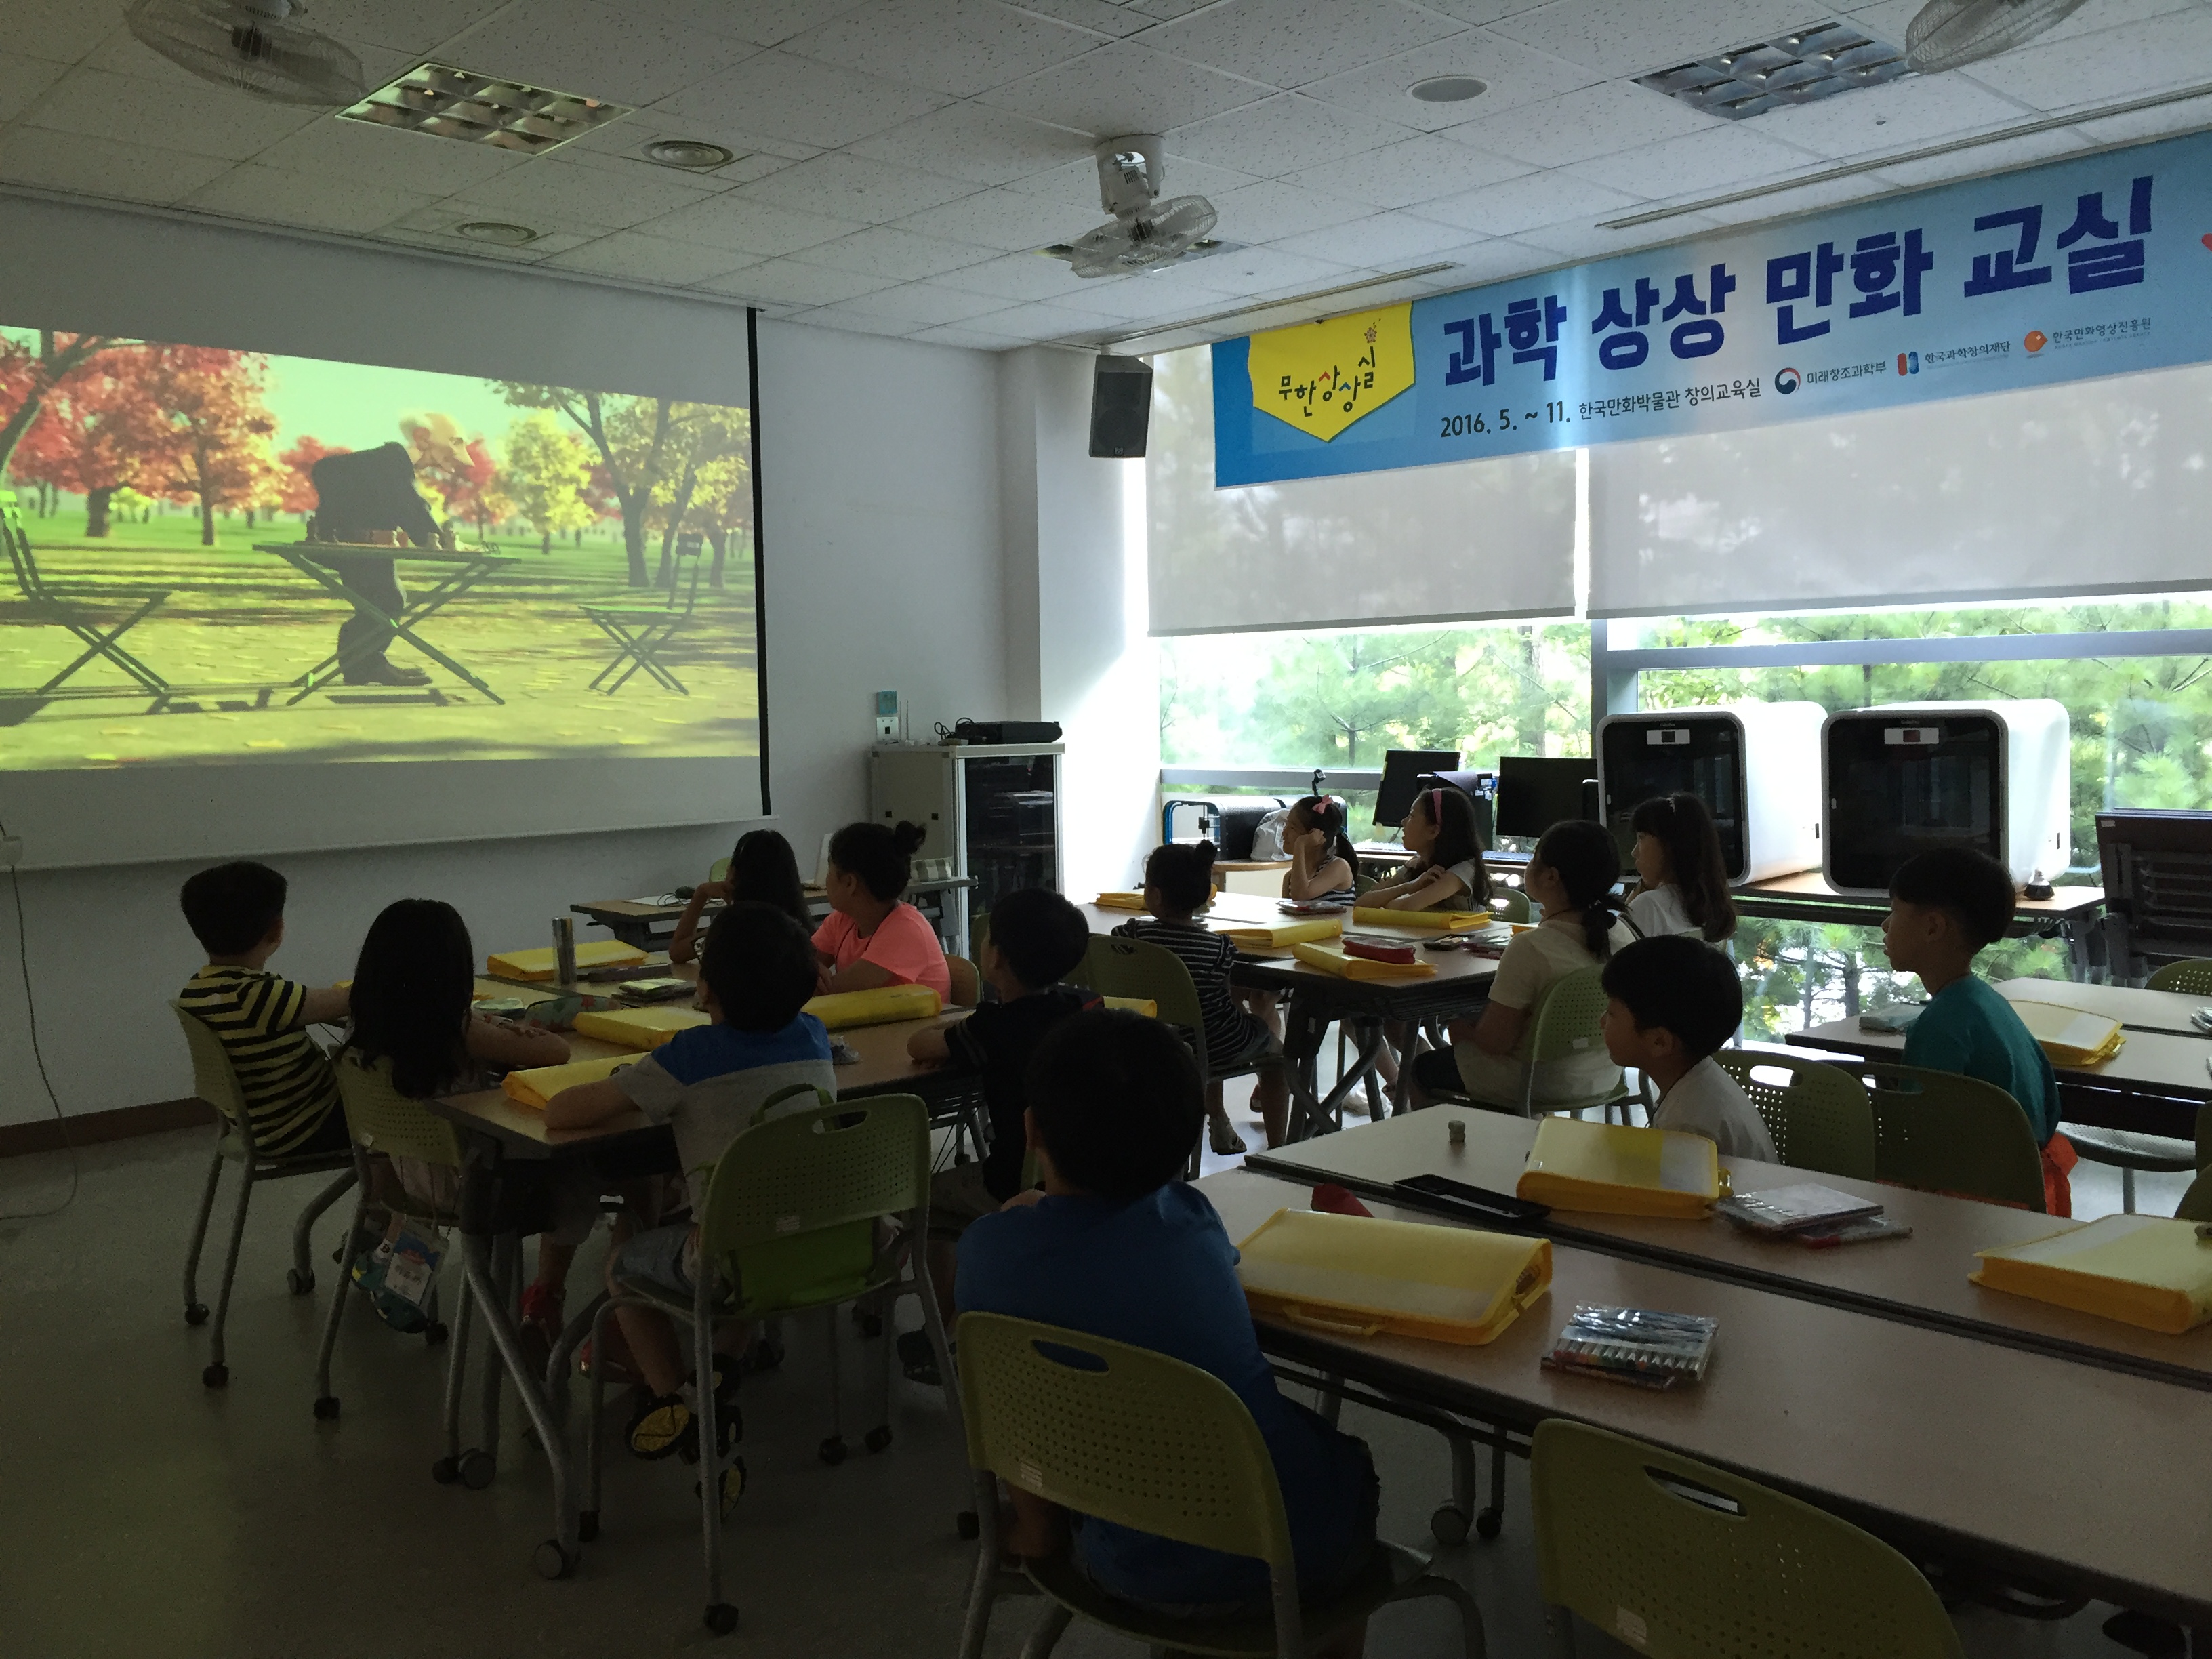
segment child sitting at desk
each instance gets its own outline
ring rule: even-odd
[[[805,933],[787,915],[766,904],[738,902],[719,915],[709,929],[701,963],[702,1000],[710,1024],[684,1030],[611,1078],[565,1089],[548,1102],[544,1122],[551,1129],[587,1127],[637,1108],[648,1120],[670,1125],[687,1182],[692,1218],[702,1214],[713,1167],[771,1095],[799,1083],[833,1094],[837,1087],[826,1029],[802,1008],[813,994],[818,969]],[[658,1310],[624,1306],[616,1316],[648,1391],[626,1431],[629,1447],[640,1458],[663,1458],[685,1447],[692,1434],[697,1379],[685,1375],[676,1328]],[[633,1278],[690,1298],[697,1267],[698,1229],[686,1218],[628,1237],[609,1259],[608,1287]],[[733,1443],[738,1436],[736,1352],[743,1333],[732,1328],[718,1334],[714,1369],[718,1422]],[[795,1096],[792,1110],[811,1107],[811,1098]]]
[[[1929,1000],[1907,1030],[1903,1057],[1906,1065],[1972,1076],[2005,1090],[2022,1109],[2042,1154],[2047,1209],[2052,1216],[2070,1217],[2069,1172],[2078,1157],[2057,1128],[2058,1093],[2052,1064],[2008,1001],[1972,971],[1974,956],[2005,934],[2014,917],[2017,892],[2009,871],[1983,852],[1951,847],[1918,854],[1900,866],[1891,883],[1891,910],[1881,924],[1884,946],[1895,969],[1918,975]]]
[[[570,1052],[567,1041],[553,1031],[477,1013],[473,1007],[475,952],[465,922],[453,905],[429,899],[408,899],[392,903],[375,919],[362,944],[351,989],[352,1022],[337,1063],[370,1068],[388,1063],[391,1085],[403,1096],[417,1100],[489,1087],[494,1073],[565,1063]],[[521,1316],[525,1331],[548,1352],[562,1331],[565,1284],[574,1255],[597,1224],[601,1182],[581,1159],[509,1165],[504,1178],[507,1198],[520,1200],[520,1212],[540,1222],[539,1237],[536,1279],[522,1292]],[[401,1186],[417,1204],[446,1218],[458,1216],[459,1171],[402,1154],[391,1159]]]
[[[775,830],[758,830],[747,832],[736,842],[722,878],[702,883],[692,890],[668,946],[672,963],[690,963],[697,954],[696,940],[706,907],[712,902],[750,901],[767,903],[787,913],[811,934],[814,926],[794,854],[786,838]]]
[[[1401,829],[1401,842],[1416,857],[1389,882],[1370,889],[1363,900],[1365,907],[1417,910],[1443,908],[1477,909],[1488,902],[1491,887],[1483,860],[1478,822],[1472,798],[1455,787],[1436,787],[1418,794]]]
[[[1480,1017],[1455,1020],[1449,1028],[1453,1043],[1418,1057],[1412,1074],[1418,1104],[1436,1093],[1463,1091],[1479,1104],[1520,1111],[1531,1062],[1528,1052],[1535,1015],[1555,982],[1571,972],[1599,963],[1633,940],[1633,932],[1621,919],[1613,890],[1620,874],[1620,851],[1610,832],[1597,823],[1571,819],[1553,824],[1539,841],[1524,875],[1524,890],[1544,910],[1541,925],[1516,933],[1501,957],[1486,1005]],[[1619,1083],[1619,1070],[1605,1054],[1594,1050],[1534,1066],[1532,1101],[1539,1109],[1549,1103],[1585,1100]]]
[[[1200,1076],[1183,1045],[1161,1024],[1131,1012],[1100,1010],[1063,1020],[1041,1046],[1030,1072],[1027,1129],[1043,1182],[971,1226],[960,1244],[956,1299],[960,1310],[1006,1314],[1156,1351],[1210,1372],[1237,1393],[1265,1438],[1280,1487],[1301,1587],[1310,1598],[1333,1594],[1365,1565],[1374,1546],[1379,1485],[1366,1446],[1281,1394],[1260,1347],[1235,1269],[1237,1254],[1207,1199],[1178,1178],[1201,1116]],[[1076,1518],[1072,1547],[1076,1566],[1101,1589],[1129,1603],[1185,1611],[1265,1609],[1270,1584],[1264,1564],[1089,1518]],[[1017,1489],[1008,1548],[1030,1559],[1057,1555],[1066,1535],[1067,1511]],[[1356,1627],[1316,1656],[1346,1659],[1359,1653],[1363,1632]]]
[[[350,1144],[328,1057],[307,1033],[308,1025],[344,1020],[349,1009],[345,988],[312,988],[271,975],[264,965],[283,942],[288,883],[280,872],[258,862],[240,861],[204,869],[186,880],[180,891],[181,910],[208,958],[179,993],[179,1001],[215,1033],[229,1059],[252,1128],[257,1152],[263,1157],[301,1157],[346,1151]]]
[[[950,1001],[950,976],[944,951],[926,918],[901,897],[911,880],[911,858],[927,836],[922,827],[902,820],[895,829],[868,822],[851,823],[830,838],[824,890],[833,912],[812,935],[822,968],[821,992],[837,993],[908,983],[926,985]]]
[[[1113,933],[1164,946],[1182,960],[1193,982],[1203,1022],[1210,1083],[1206,1103],[1209,1144],[1218,1154],[1239,1155],[1248,1149],[1225,1114],[1219,1079],[1236,1072],[1257,1066],[1252,1103],[1261,1117],[1268,1146],[1281,1145],[1287,1133],[1287,1087],[1279,1042],[1264,1022],[1237,1001],[1231,981],[1238,951],[1227,938],[1207,930],[1194,916],[1211,901],[1215,848],[1212,842],[1161,844],[1146,859],[1144,894],[1149,915],[1116,927]]]
[[[1330,796],[1315,795],[1300,799],[1289,810],[1283,830],[1283,846],[1292,860],[1292,867],[1283,875],[1282,896],[1291,901],[1352,903],[1357,896],[1358,857],[1346,830],[1347,810],[1344,802]]]
[[[1690,934],[1716,944],[1733,939],[1737,915],[1729,893],[1723,853],[1716,826],[1705,803],[1694,794],[1682,792],[1644,801],[1634,809],[1630,823],[1634,836],[1632,861],[1640,881],[1627,902],[1627,915],[1644,939],[1669,934]]]
[[[1670,933],[1628,944],[1611,957],[1601,973],[1608,1001],[1600,1028],[1609,1055],[1616,1065],[1637,1067],[1661,1092],[1650,1121],[1653,1127],[1698,1134],[1714,1141],[1722,1156],[1779,1163],[1767,1126],[1735,1079],[1711,1058],[1742,1022],[1742,988],[1735,966],[1724,956],[1692,938]]]

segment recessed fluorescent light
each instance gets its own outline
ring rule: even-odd
[[[1479,78],[1462,75],[1442,75],[1419,81],[1408,88],[1409,95],[1420,101],[1434,103],[1449,103],[1465,101],[1482,95],[1487,89],[1486,83]]]
[[[542,154],[631,112],[630,106],[495,78],[434,63],[424,62],[339,113],[339,118],[535,155]]]
[[[1885,83],[1911,73],[1903,51],[1851,27],[1831,21],[1635,79],[1638,83],[1706,112],[1740,120],[1786,105],[1812,102],[1850,90]]]
[[[522,246],[537,240],[539,233],[529,227],[506,222],[473,221],[460,223],[454,227],[454,233],[464,238],[481,242],[506,246]]]
[[[734,159],[734,153],[727,148],[707,142],[685,139],[661,139],[646,144],[641,151],[646,159],[664,166],[696,171],[709,170],[726,165]]]

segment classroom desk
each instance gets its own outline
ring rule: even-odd
[[[1731,890],[1739,913],[1752,915],[1828,924],[1878,927],[1889,908],[1887,897],[1840,894],[1829,885],[1820,871],[1807,871],[1753,883]],[[2053,932],[2066,942],[2075,976],[2084,980],[2096,964],[2094,957],[2100,943],[2104,893],[2100,887],[2057,887],[2049,900],[2018,897],[2008,937],[2018,938]]]
[[[569,909],[606,928],[623,942],[648,951],[665,950],[686,906],[683,901],[665,902],[658,896],[648,899],[615,899],[587,901],[570,905]],[[916,881],[909,885],[905,897],[933,920],[950,954],[963,953],[966,947],[959,941],[946,942],[943,937],[950,919],[942,898],[944,894],[975,886],[973,878],[961,877]],[[829,913],[829,900],[821,889],[809,886],[803,890],[811,914],[820,918]]]
[[[1334,1128],[1345,1102],[1374,1076],[1383,1043],[1384,1022],[1447,1021],[1476,1011],[1485,1004],[1498,967],[1497,960],[1464,951],[1423,951],[1422,958],[1437,965],[1435,976],[1420,979],[1359,981],[1333,975],[1300,962],[1290,949],[1243,950],[1232,975],[1236,983],[1284,996],[1286,1048],[1291,1055],[1292,1141]],[[1296,921],[1280,911],[1275,899],[1224,891],[1200,919],[1212,931]],[[1342,1021],[1353,1035],[1357,1057],[1324,1097],[1319,1090],[1318,1058],[1323,1029],[1334,1021]],[[1092,905],[1080,905],[1093,933],[1109,933],[1139,914]],[[1370,927],[1361,923],[1354,931],[1395,935],[1417,944],[1438,936],[1433,929]],[[1403,1071],[1395,1107],[1403,1110]]]
[[[490,686],[459,660],[422,638],[416,629],[422,622],[501,568],[519,562],[519,556],[501,553],[490,548],[453,550],[301,541],[254,544],[254,551],[276,555],[358,611],[375,617],[406,641],[497,705],[504,702]],[[448,566],[433,589],[409,597],[398,616],[389,615],[351,586],[351,572],[380,562],[388,566],[401,561]],[[335,651],[290,684],[300,688],[288,702],[295,705],[324,687],[342,671]]]
[[[2205,1401],[2197,1391],[1571,1246],[1554,1246],[1551,1292],[1486,1346],[1462,1346],[1385,1335],[1364,1340],[1262,1321],[1261,1345],[1277,1362],[1437,1412],[1523,1432],[1559,1416],[1647,1440],[1780,1488],[1885,1537],[1917,1559],[1964,1564],[2055,1591],[2104,1599],[2197,1628],[2200,1644],[2212,1628],[2212,1559],[2205,1552],[2204,1495],[2212,1490],[2212,1438],[2203,1432]],[[1717,1318],[1716,1358],[1704,1382],[1662,1393],[1542,1370],[1540,1360],[1575,1304],[1641,1306]],[[1279,1207],[1307,1202],[1301,1188],[1240,1170],[1200,1182],[1233,1240],[1246,1237]],[[1377,1207],[1401,1219],[1432,1218]]]
[[[2130,1030],[2121,1052],[2095,1066],[2057,1066],[2062,1121],[2185,1140],[2193,1139],[2198,1108],[2212,1101],[2212,1039],[2166,1030]],[[1845,1053],[1881,1061],[1903,1063],[1904,1035],[1862,1030],[1856,1018],[1819,1024],[1786,1036],[1787,1044]],[[2039,988],[2057,982],[2030,981]]]
[[[1796,1297],[2212,1393],[2212,1324],[2174,1337],[1982,1287],[1969,1281],[1976,1251],[2037,1239],[2082,1224],[2021,1210],[1749,1160],[1726,1159],[1735,1192],[1747,1192],[1811,1181],[1881,1202],[1888,1217],[1914,1229],[1913,1237],[1820,1249],[1759,1238],[1717,1217],[1694,1221],[1556,1210],[1534,1230],[1558,1242]],[[1441,1106],[1300,1146],[1249,1155],[1248,1167],[1307,1185],[1330,1181],[1370,1197],[1392,1198],[1393,1182],[1417,1175],[1438,1174],[1497,1192],[1512,1193],[1535,1134],[1534,1121],[1477,1109]],[[1448,1124],[1455,1118],[1465,1124],[1466,1145],[1450,1146]]]
[[[2212,1036],[2192,1024],[2192,1014],[2212,1006],[2212,1000],[2190,994],[2120,986],[2027,977],[1993,982],[1994,988],[2009,1000],[2045,1002],[2118,1019],[2126,1030],[2167,1032],[2206,1040]]]

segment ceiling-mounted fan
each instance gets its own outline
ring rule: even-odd
[[[1912,70],[1926,74],[1957,68],[2010,50],[2045,33],[2080,7],[2084,0],[1928,0],[1906,27],[1906,58]]]
[[[1066,253],[1074,273],[1085,278],[1130,274],[1177,259],[1198,247],[1217,223],[1217,210],[1205,198],[1195,195],[1162,199],[1158,196],[1165,175],[1158,135],[1131,135],[1104,141],[1095,147],[1102,204],[1115,217],[1069,244]]]
[[[271,100],[324,107],[352,104],[365,95],[361,63],[349,48],[327,36],[289,20],[305,9],[296,0],[137,0],[125,17],[133,35],[159,54],[202,78]]]

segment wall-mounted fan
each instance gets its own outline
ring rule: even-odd
[[[2084,0],[1929,0],[1907,26],[1906,61],[1916,72],[1930,73],[1957,68],[2010,50],[2043,33],[2080,7]]]
[[[325,107],[351,104],[365,95],[362,66],[356,54],[335,40],[288,20],[304,9],[295,0],[137,0],[125,18],[132,34],[159,54],[202,78],[275,101]]]
[[[1096,147],[1102,204],[1115,217],[1070,244],[1067,256],[1076,276],[1091,278],[1129,274],[1181,258],[1200,244],[1217,223],[1217,211],[1207,199],[1196,195],[1160,199],[1158,193],[1165,176],[1158,135],[1133,135],[1107,140]]]

